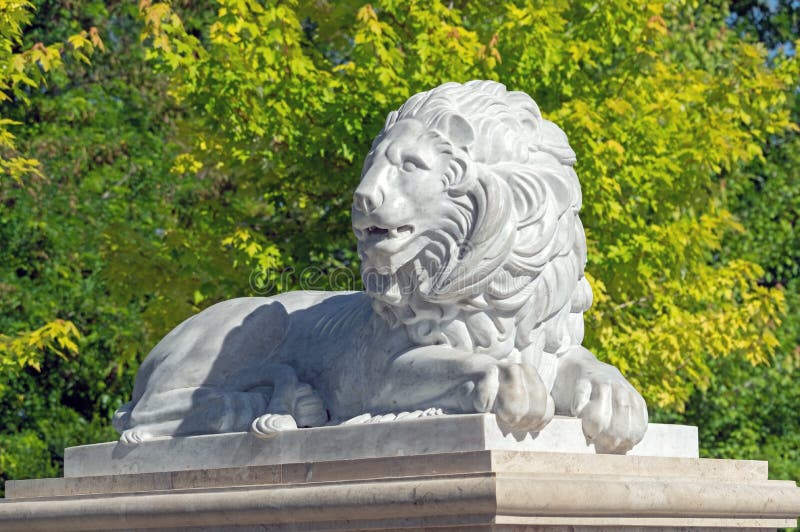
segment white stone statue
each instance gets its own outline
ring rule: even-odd
[[[624,453],[641,440],[647,428],[647,408],[642,398],[616,368],[600,362],[583,346],[583,313],[591,306],[592,292],[584,273],[587,246],[579,214],[582,192],[573,166],[576,158],[561,128],[544,119],[531,97],[491,81],[474,81],[464,84],[448,83],[412,97],[389,116],[366,158],[360,183],[354,195],[352,214],[366,292],[290,292],[267,298],[240,298],[217,304],[181,323],[152,350],[138,371],[132,401],[121,407],[113,419],[123,443],[132,444],[156,437],[244,431],[267,437],[281,430],[369,420],[443,414],[494,412],[503,430],[519,433],[540,431],[556,413],[580,417],[587,440],[594,442],[597,452]]]

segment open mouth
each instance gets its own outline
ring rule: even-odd
[[[414,226],[407,224],[395,228],[385,228],[377,226],[370,226],[365,231],[366,235],[375,239],[382,239],[387,238],[389,239],[406,237],[414,233]]]

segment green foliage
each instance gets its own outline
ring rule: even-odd
[[[89,62],[88,56],[97,48],[103,49],[103,43],[95,28],[70,35],[65,43],[44,45],[41,41],[28,48],[18,49],[23,43],[23,28],[31,22],[33,4],[23,1],[0,2],[0,102],[16,102],[22,105],[29,104],[31,93],[45,87],[48,76],[63,74],[71,61]],[[10,334],[0,333],[0,374],[11,375],[29,368],[40,371],[42,361],[48,353],[64,357],[77,352],[81,334],[72,321],[53,317],[53,312],[46,312],[26,320],[11,314],[4,324]],[[7,207],[13,207],[16,193],[31,193],[37,181],[44,179],[39,162],[18,152],[13,127],[22,123],[1,113],[0,121],[0,200]],[[23,432],[2,437],[0,441],[0,474],[9,475],[39,473],[34,464],[47,464],[49,451],[31,432]],[[0,293],[4,300],[18,297],[19,286],[0,278]],[[42,228],[42,224],[31,219],[22,221],[27,229]],[[6,210],[0,217],[3,229],[12,223],[11,218]],[[14,237],[2,240],[6,252],[14,247]],[[0,395],[10,390],[7,382],[0,381]],[[22,459],[19,452],[29,447],[27,458]]]
[[[726,240],[722,253],[728,257],[744,257],[760,264],[765,270],[762,281],[767,286],[781,287],[786,295],[786,309],[781,326],[776,332],[780,344],[774,357],[768,365],[753,366],[738,364],[735,359],[720,359],[712,364],[714,378],[706,394],[694,393],[687,407],[684,421],[701,427],[701,449],[705,455],[769,460],[771,477],[800,479],[800,417],[796,414],[800,400],[800,389],[797,385],[800,368],[800,237],[796,227],[800,214],[800,143],[796,132],[783,136],[772,137],[765,150],[764,158],[739,170],[745,178],[723,182],[727,203],[747,230]],[[795,113],[800,109],[796,100],[794,104]]]
[[[770,1],[758,0],[735,0],[731,6],[731,17],[734,28],[743,33],[752,35],[771,49],[778,47],[793,47],[793,42],[800,33],[800,4],[793,0],[774,0]]]
[[[34,478],[42,476],[52,477],[57,475],[59,469],[51,460],[50,452],[45,442],[33,431],[26,431],[17,433],[0,435],[0,475],[6,478],[15,479]]]
[[[387,114],[410,95],[443,82],[487,77],[533,95],[547,117],[563,126],[578,156],[595,304],[587,317],[587,346],[622,369],[644,393],[657,418],[701,423],[704,452],[725,456],[770,457],[776,475],[797,475],[797,425],[787,421],[800,398],[789,389],[798,363],[798,243],[794,228],[800,211],[796,127],[798,63],[726,28],[727,4],[655,1],[645,6],[614,0],[606,2],[352,2],[223,0],[204,2],[120,2],[39,0],[34,19],[24,1],[0,27],[2,64],[28,58],[22,70],[1,70],[34,80],[5,81],[2,110],[1,152],[13,178],[0,181],[0,369],[4,370],[0,393],[0,476],[52,476],[64,446],[112,439],[109,414],[129,397],[135,368],[155,342],[182,319],[222,299],[299,287],[304,269],[314,268],[316,289],[342,289],[335,271],[357,280],[357,257],[350,229],[350,200],[364,155]],[[57,57],[39,42],[61,42]],[[35,459],[22,457],[25,445],[39,453]],[[102,42],[106,49],[83,61]]]
[[[80,334],[73,323],[58,319],[36,330],[17,334],[14,338],[0,334],[0,371],[10,371],[28,366],[40,371],[39,359],[42,352],[49,350],[65,358],[64,350],[70,353],[76,353],[78,348],[73,339],[79,338]],[[4,383],[0,382],[0,387]]]
[[[800,400],[800,390],[797,385],[797,376],[800,369],[800,349],[798,345],[800,334],[800,280],[795,278],[786,286],[787,304],[786,320],[778,331],[782,346],[770,363],[756,366],[741,363],[733,358],[723,358],[712,361],[713,376],[711,385],[705,393],[694,393],[682,415],[660,412],[659,421],[686,423],[699,426],[701,452],[702,456],[760,460],[768,460],[770,477],[781,479],[800,479],[800,417],[796,414]]]
[[[47,75],[65,71],[65,60],[73,59],[89,63],[88,55],[92,54],[95,48],[103,49],[103,44],[94,26],[89,32],[85,31],[69,36],[66,43],[60,43],[46,46],[40,41],[22,52],[14,49],[22,43],[23,28],[31,22],[33,4],[24,0],[17,1],[5,1],[0,4],[0,102],[13,99],[28,103],[31,90],[36,90],[46,84]],[[0,117],[0,170],[6,179],[10,178],[19,185],[23,185],[23,178],[28,175],[38,175],[38,162],[34,159],[22,157],[16,153],[15,137],[9,128],[20,123],[5,117]]]
[[[141,306],[124,298],[114,299],[104,276],[108,264],[103,253],[104,234],[131,239],[124,231],[142,234],[158,222],[155,198],[160,196],[157,179],[167,173],[171,157],[164,144],[165,116],[158,82],[144,65],[144,52],[139,45],[136,6],[107,7],[103,2],[72,2],[83,16],[79,19],[59,2],[41,2],[23,37],[11,44],[10,54],[22,58],[42,41],[73,43],[46,47],[61,50],[58,69],[51,63],[46,85],[19,86],[0,107],[2,116],[14,121],[15,145],[2,152],[5,161],[21,158],[32,162],[33,173],[1,173],[0,188],[0,370],[0,415],[5,439],[0,444],[3,477],[51,475],[65,445],[110,439],[113,433],[108,426],[109,413],[129,394],[135,364],[151,338],[141,318]],[[105,37],[106,52],[93,54],[91,67],[72,53],[77,45],[84,51],[81,28],[103,27],[86,33],[86,39]],[[26,459],[24,447],[35,436],[42,445],[31,445],[31,457]],[[33,459],[41,447],[53,460]],[[30,68],[43,75],[43,67]]]
[[[796,385],[800,360],[800,243],[795,227],[800,216],[800,154],[796,124],[800,106],[800,96],[796,91],[786,94],[794,125],[782,135],[765,128],[762,156],[721,176],[720,183],[726,205],[746,230],[727,235],[719,254],[722,260],[742,258],[758,264],[765,270],[759,284],[784,290],[786,297],[786,308],[776,334],[779,343],[774,357],[765,365],[742,364],[737,358],[722,358],[711,362],[712,376],[709,389],[692,393],[683,416],[668,415],[664,419],[699,425],[702,451],[705,456],[769,459],[771,477],[800,479],[800,452],[797,410],[800,399]],[[770,64],[777,73],[787,73],[793,68],[786,62],[785,51],[795,49],[791,41],[797,38],[797,7],[790,2],[773,2],[768,6],[760,2],[733,2],[732,24],[738,35],[746,41],[765,44],[769,49]],[[719,56],[705,39],[693,44],[684,61],[703,64],[706,69],[726,68]]]

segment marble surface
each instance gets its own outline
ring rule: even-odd
[[[767,463],[762,461],[717,460],[689,458],[624,456],[560,453],[542,453],[526,451],[502,451],[494,450],[340,460],[304,462],[145,473],[67,477],[63,478],[10,481],[6,483],[6,499],[15,499],[141,492],[175,489],[205,489],[237,486],[343,482],[386,477],[406,477],[485,472],[505,473],[524,472],[530,475],[574,476],[579,475],[604,477],[621,475],[661,477],[672,480],[683,478],[733,479],[743,482],[763,481],[767,476]]]
[[[430,527],[440,530],[519,530],[523,526],[542,530],[676,530],[771,529],[794,526],[800,510],[800,491],[794,482],[767,480],[767,462],[684,458],[552,453],[495,450],[256,466],[8,482],[6,500],[0,503],[0,530],[120,530],[143,529],[176,530],[418,530]]]
[[[624,453],[638,443],[646,433],[648,414],[643,398],[616,368],[600,362],[582,346],[584,331],[583,314],[592,304],[592,290],[584,274],[587,246],[579,215],[583,195],[573,166],[577,160],[563,130],[544,118],[532,97],[493,81],[472,81],[464,84],[448,83],[413,96],[389,115],[367,154],[352,204],[352,226],[357,241],[365,292],[291,292],[268,298],[244,298],[221,302],[184,321],[156,345],[139,368],[132,398],[113,417],[122,443],[131,446],[159,437],[248,431],[265,438],[282,431],[340,423],[364,414],[392,416],[407,412],[441,410],[451,414],[493,413],[507,430],[537,433],[557,414],[579,417],[584,435],[600,453]]]
[[[131,447],[116,442],[68,448],[65,452],[65,477],[142,473],[277,464],[297,462],[343,460],[489,450],[510,450],[593,454],[595,450],[582,433],[580,419],[558,416],[534,438],[529,434],[504,433],[491,413],[453,416],[439,416],[400,421],[326,427],[282,432],[274,438],[260,439],[246,433],[238,433],[157,439]],[[631,456],[698,457],[697,428],[689,426],[651,424],[643,440],[630,451]]]

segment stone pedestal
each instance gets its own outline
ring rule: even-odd
[[[260,439],[245,433],[236,433],[178,438],[164,438],[136,446],[126,446],[113,442],[65,449],[65,477],[122,474],[311,462],[488,450],[503,450],[595,454],[594,446],[586,443],[579,419],[557,416],[535,438],[528,434],[503,433],[492,414],[467,415],[426,417],[405,421],[347,425],[287,431],[272,439]],[[650,424],[645,437],[629,454],[639,456],[698,457],[697,427],[674,425]]]
[[[558,420],[535,439],[500,433],[492,415],[446,417],[357,426],[324,428],[285,433],[267,441],[240,434],[158,440],[128,449],[113,443],[69,449],[66,455],[65,478],[7,482],[7,500],[0,504],[0,530],[108,530],[112,529],[275,530],[446,529],[458,530],[587,529],[706,529],[737,528],[764,529],[795,526],[800,509],[800,491],[792,481],[767,481],[767,462],[697,459],[697,439],[692,427],[654,426],[645,441],[629,456],[597,455],[581,441],[572,437],[579,428],[571,419]],[[568,452],[547,452],[549,447],[560,437],[565,441]],[[682,456],[652,456],[661,452]]]

